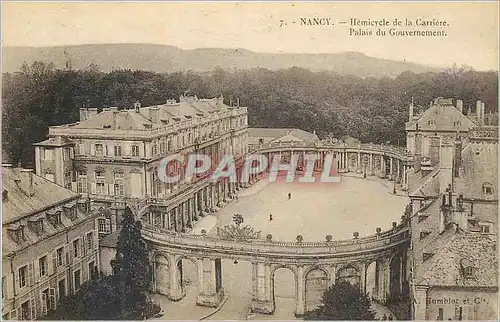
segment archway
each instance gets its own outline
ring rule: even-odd
[[[198,278],[198,263],[194,259],[186,257],[182,257],[178,259],[177,264],[178,273],[181,289],[187,293],[198,292],[199,279]]]
[[[321,299],[324,293],[328,288],[328,278],[327,273],[323,270],[319,268],[315,268],[306,273],[305,279],[305,310],[308,311],[316,309],[321,303]]]
[[[373,261],[367,265],[366,270],[366,292],[370,299],[375,299],[377,295],[378,286],[378,282],[376,278],[376,261]]]
[[[348,265],[341,268],[337,271],[336,280],[337,281],[346,281],[352,284],[353,285],[360,285],[361,278],[360,273],[357,267],[350,265]]]
[[[296,291],[297,293],[295,278],[295,274],[290,268],[286,267],[279,267],[272,272],[273,294],[273,298],[275,310],[275,315],[282,317],[293,317],[295,312],[296,306]]]
[[[166,256],[162,254],[158,254],[155,256],[154,269],[154,288],[155,292],[164,295],[168,295],[169,293],[170,282],[169,279],[169,262]]]

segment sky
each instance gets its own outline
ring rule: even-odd
[[[365,2],[276,2],[270,3],[242,2],[142,2],[71,2],[2,2],[2,46],[46,46],[103,43],[147,43],[171,45],[184,49],[203,48],[242,48],[257,52],[278,53],[331,53],[355,51],[371,56],[450,68],[454,63],[468,65],[478,70],[498,70],[498,2],[419,3]],[[396,18],[403,22],[407,19],[415,23],[417,19],[446,21],[449,25],[445,27],[395,27],[400,30],[445,30],[447,37],[376,36],[374,26],[371,35],[350,35],[350,27],[359,32],[366,27],[350,26],[351,17],[360,20],[375,20],[386,19],[390,25],[384,29],[387,34]],[[333,25],[323,26],[301,25],[301,18],[328,18]]]

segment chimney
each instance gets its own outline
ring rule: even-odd
[[[456,107],[460,112],[461,113],[463,114],[463,101],[461,100],[457,100],[456,105]]]
[[[461,153],[462,149],[462,142],[460,138],[455,141],[455,151],[453,173],[454,171],[454,177],[459,177],[460,171],[460,169],[462,165],[462,157]]]
[[[481,113],[482,109],[482,105],[481,101],[478,100],[476,103],[476,116],[478,125],[482,125],[481,120],[482,118]]]
[[[80,108],[79,110],[79,114],[80,118],[79,116],[80,121],[86,121],[88,118],[88,109],[86,108]]]
[[[110,107],[110,111],[112,112],[112,129],[117,129],[117,114],[119,113],[118,108],[119,107]]]
[[[134,103],[133,106],[136,113],[138,113],[140,108],[141,108],[141,103],[138,101]]]
[[[33,169],[20,169],[20,187],[26,195],[31,196],[33,195]]]
[[[481,125],[485,125],[485,104],[483,101],[481,104]]]
[[[409,122],[411,122],[413,118],[414,114],[414,106],[412,101],[409,107]]]
[[[95,108],[88,108],[87,119],[89,119],[94,116],[98,114],[97,111],[99,109]]]

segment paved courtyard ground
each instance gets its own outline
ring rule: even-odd
[[[373,234],[377,227],[388,229],[393,221],[399,222],[408,201],[406,197],[392,194],[393,185],[378,179],[365,179],[357,177],[343,176],[341,182],[324,185],[280,183],[274,184],[264,179],[258,182],[253,186],[240,192],[238,199],[225,206],[216,216],[207,216],[197,223],[191,233],[200,233],[203,228],[210,234],[216,234],[216,227],[221,227],[232,223],[232,216],[237,213],[244,217],[244,225],[248,224],[255,229],[262,232],[262,236],[273,234],[273,240],[294,241],[297,235],[302,235],[305,241],[323,241],[328,233],[335,239],[351,239],[355,230],[362,236]],[[222,262],[223,286],[228,296],[228,300],[219,311],[208,318],[216,320],[259,319],[289,320],[294,319],[295,298],[293,273],[282,268],[275,272],[276,313],[272,316],[258,315],[248,315],[251,296],[251,263],[241,262],[236,263],[229,259]],[[184,259],[184,277],[191,284],[187,286],[187,296],[179,302],[174,303],[161,296],[155,296],[155,300],[160,302],[165,312],[163,319],[176,320],[182,319],[197,320],[214,310],[198,307],[195,303],[197,287],[196,270],[193,264]],[[374,306],[381,314],[389,312],[384,306]],[[273,214],[273,220],[269,221],[269,213]],[[290,192],[292,199],[287,199]]]

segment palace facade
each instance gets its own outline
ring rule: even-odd
[[[2,303],[2,316],[4,320],[32,320],[47,313],[51,309],[55,309],[59,300],[65,296],[75,293],[81,285],[93,277],[99,265],[97,232],[94,214],[90,211],[89,200],[81,198],[81,195],[34,174],[33,170],[14,168],[8,164],[2,164],[2,171]]]
[[[247,108],[224,105],[222,97],[210,99],[182,96],[179,102],[168,100],[162,105],[143,107],[137,101],[131,109],[105,108],[101,110],[85,106],[80,109],[80,122],[50,127],[48,140],[35,144],[36,154],[36,174],[81,194],[87,194],[92,201],[92,208],[100,212],[98,227],[101,236],[117,231],[122,212],[126,205],[149,204],[148,198],[156,200],[161,214],[151,220],[161,220],[164,226],[179,231],[186,231],[203,212],[214,211],[237,188],[226,181],[210,184],[203,178],[198,178],[192,182],[168,184],[160,181],[158,175],[159,164],[164,157],[175,154],[186,155],[196,153],[208,155],[215,165],[223,154],[244,155],[247,151]],[[182,165],[173,170],[183,174]]]
[[[498,312],[498,252],[497,248],[498,204],[498,126],[484,125],[484,104],[477,102],[480,119],[473,122],[462,114],[460,99],[454,107],[451,99],[438,98],[430,108],[417,118],[411,115],[414,106],[410,106],[410,118],[407,124],[408,150],[413,154],[414,166],[409,173],[409,196],[411,200],[411,218],[410,222],[411,236],[410,257],[412,318],[416,320],[496,320]]]

